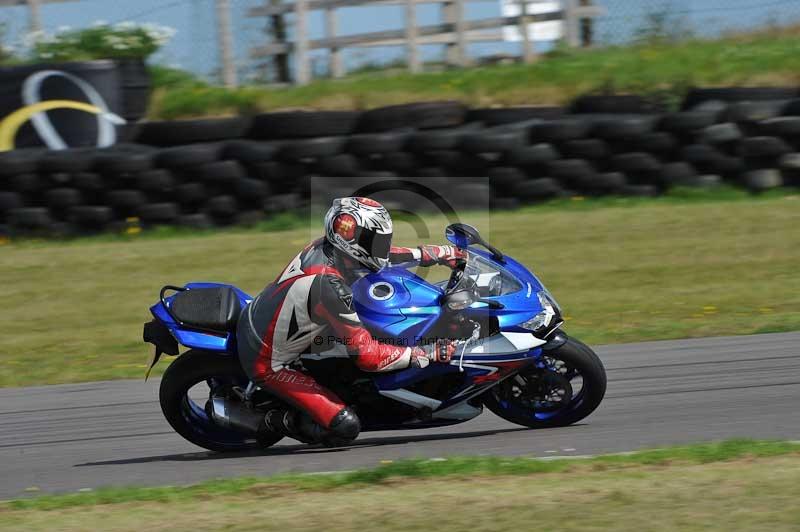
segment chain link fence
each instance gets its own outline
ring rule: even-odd
[[[677,41],[690,38],[716,38],[730,33],[766,30],[800,24],[800,0],[593,0],[592,4],[602,7],[606,11],[592,22],[590,33],[595,46],[618,45],[650,39]],[[53,33],[66,26],[77,28],[90,26],[98,21],[117,23],[128,21],[140,23],[152,22],[173,27],[178,31],[173,41],[152,58],[153,62],[190,71],[212,82],[220,82],[222,78],[220,45],[217,20],[217,0],[140,0],[133,2],[98,0],[39,0],[41,25],[44,32]],[[263,58],[260,62],[250,57],[250,49],[270,42],[268,17],[249,17],[251,8],[268,4],[270,0],[229,0],[233,49],[239,83],[257,83],[265,80]],[[340,9],[338,24],[342,35],[403,27],[402,6],[363,5]],[[30,26],[30,14],[27,7],[0,3],[0,38],[5,49],[18,50]],[[342,51],[347,70],[373,65],[388,65],[402,63],[404,59],[402,46],[373,48],[348,48]],[[466,50],[473,58],[496,55],[520,55],[520,42],[470,43]],[[469,20],[500,16],[501,0],[471,0],[466,4],[465,17]],[[420,4],[417,8],[417,25],[441,23],[442,9],[432,4]],[[321,12],[316,12],[308,20],[310,38],[323,37],[325,23]],[[443,46],[422,46],[423,61],[436,61],[444,58]],[[316,75],[323,75],[326,51],[317,49],[311,56]],[[289,41],[293,33],[292,14],[286,16]],[[555,42],[537,43],[540,52],[556,46]],[[556,5],[566,0],[528,0]],[[586,0],[572,0],[579,5],[586,5]]]

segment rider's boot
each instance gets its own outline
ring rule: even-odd
[[[334,447],[347,445],[353,442],[359,434],[361,429],[360,421],[356,413],[352,409],[345,407],[334,417],[330,424],[327,434],[323,436],[322,443],[329,447]]]

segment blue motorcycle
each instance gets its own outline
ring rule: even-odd
[[[468,259],[442,283],[430,283],[399,265],[363,276],[352,286],[354,306],[362,322],[376,338],[399,345],[417,345],[440,338],[459,339],[457,352],[449,364],[432,364],[425,368],[409,368],[384,375],[361,372],[350,359],[344,346],[323,340],[324,352],[311,349],[300,358],[301,369],[337,394],[358,412],[363,431],[429,428],[465,422],[481,414],[484,406],[506,421],[532,428],[567,426],[587,417],[600,405],[606,390],[606,375],[602,362],[589,347],[561,331],[562,313],[554,298],[532,272],[485,241],[474,227],[464,224],[451,224],[445,232],[449,241],[468,252]],[[161,290],[160,301],[150,308],[155,319],[144,325],[144,340],[156,346],[151,368],[163,353],[177,357],[180,345],[189,348],[168,367],[160,384],[160,404],[167,421],[183,438],[213,451],[232,451],[271,446],[282,438],[279,434],[265,432],[262,421],[265,412],[277,406],[290,407],[247,379],[237,359],[235,325],[241,310],[252,298],[234,286],[212,283],[192,283],[185,286],[166,286]]]

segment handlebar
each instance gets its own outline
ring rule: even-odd
[[[451,293],[458,285],[462,279],[467,265],[467,260],[459,260],[456,265],[456,266],[452,268],[450,277],[446,286],[445,291],[445,295]]]
[[[459,260],[454,268],[452,268],[451,274],[444,291],[444,297],[448,296],[456,292],[456,288],[460,288],[466,291],[471,289],[472,293],[472,301],[482,303],[486,305],[491,309],[498,310],[505,308],[502,304],[494,300],[481,298],[475,281],[470,278],[465,279],[466,271],[468,260]]]

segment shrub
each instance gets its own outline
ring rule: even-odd
[[[154,88],[171,88],[169,89],[207,87],[208,83],[198,77],[193,73],[177,68],[160,65],[150,65],[148,68]]]
[[[171,28],[154,24],[145,24],[139,25],[129,21],[113,25],[101,23],[89,28],[74,30],[64,27],[51,36],[39,31],[28,35],[28,43],[31,49],[33,59],[41,61],[65,61],[103,59],[145,59],[154,53],[164,45],[174,36],[175,30]]]

